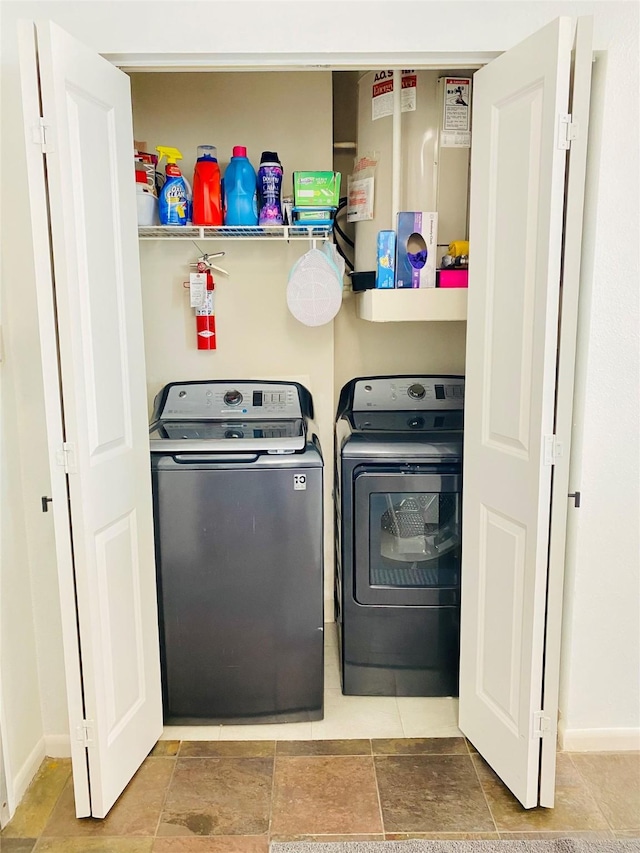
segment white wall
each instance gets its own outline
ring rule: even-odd
[[[7,792],[11,810],[21,797],[47,749],[47,731],[68,741],[56,570],[54,559],[52,513],[42,514],[41,496],[50,494],[46,443],[35,290],[24,282],[33,282],[33,264],[29,244],[30,214],[25,190],[13,194],[9,175],[25,174],[25,146],[20,134],[5,131],[22,127],[21,107],[15,42],[2,45],[2,106],[3,112],[0,165],[3,190],[1,200],[2,226],[1,307],[3,350],[0,368],[0,691],[0,723],[3,727],[3,745],[7,766]],[[13,245],[18,251],[6,250]]]
[[[640,189],[638,162],[638,97],[634,96],[632,109],[621,118],[625,92],[638,92],[638,4],[626,4],[626,15],[617,19],[622,32],[613,49],[595,63],[591,104],[592,138],[587,167],[587,193],[583,249],[586,268],[593,267],[593,275],[586,277],[581,295],[570,491],[581,490],[582,507],[569,513],[563,662],[561,684],[560,741],[566,749],[640,748],[640,586],[639,423],[640,353],[638,220]]]
[[[276,62],[327,61],[327,52],[359,55],[356,67],[417,63],[430,52],[502,52],[559,14],[594,14],[596,48],[608,51],[608,73],[603,87],[601,162],[591,161],[585,284],[592,287],[591,304],[583,314],[577,418],[581,432],[581,465],[578,483],[586,499],[578,527],[573,510],[571,561],[569,567],[562,700],[565,730],[638,729],[638,481],[638,294],[637,235],[640,230],[637,202],[638,105],[637,100],[638,17],[636,4],[611,2],[422,2],[295,2],[189,2],[158,4],[130,2],[120,8],[114,2],[26,2],[1,4],[3,97],[2,112],[3,148],[21,134],[11,102],[17,87],[14,24],[18,17],[51,18],[85,43],[106,54],[140,53],[152,57],[165,52],[223,57],[228,64],[247,62],[267,53]],[[18,586],[11,585],[11,572],[25,572],[29,556],[20,523],[8,525],[10,511],[23,520],[32,509],[20,505],[20,479],[25,477],[26,464],[17,474],[14,461],[13,475],[2,482],[3,546],[0,584],[12,599],[3,598],[2,619],[12,618],[11,610],[29,612],[29,591],[22,575]],[[29,459],[34,426],[3,396],[3,439],[14,435],[16,452]],[[24,197],[24,169],[3,157],[3,193],[18,200]],[[30,249],[28,229],[6,241],[3,226],[3,252],[19,259]],[[9,278],[3,274],[4,291],[33,290],[29,275]],[[2,635],[19,652],[20,640],[3,628]],[[29,374],[37,354],[22,354]],[[3,321],[11,325],[16,318],[6,314]],[[14,729],[8,725],[7,739],[14,739]],[[31,650],[35,632],[27,631]],[[11,342],[7,359],[15,358]],[[8,685],[2,687],[6,705]]]

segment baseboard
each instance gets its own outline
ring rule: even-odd
[[[640,750],[640,728],[605,728],[583,729],[568,729],[560,719],[558,729],[558,735],[559,745],[562,750],[570,752],[579,752],[636,751]]]
[[[67,735],[45,735],[44,738],[46,756],[54,758],[67,758],[71,757],[70,737]]]
[[[11,786],[11,791],[8,792],[10,813],[12,817],[17,807],[38,770],[46,754],[44,738],[41,738],[36,744],[22,766],[12,780],[7,780],[8,786]]]

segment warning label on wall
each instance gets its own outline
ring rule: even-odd
[[[445,78],[444,95],[443,125],[442,131],[470,131],[470,112],[471,102],[470,98],[471,78]]]

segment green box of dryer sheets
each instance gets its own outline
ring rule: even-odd
[[[298,207],[307,206],[337,207],[339,203],[341,174],[336,172],[328,171],[293,171],[294,204]]]

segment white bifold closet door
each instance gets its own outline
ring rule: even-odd
[[[129,77],[48,21],[21,30],[22,74],[30,191],[34,216],[34,251],[38,257],[38,291],[47,400],[48,428],[60,441],[50,443],[58,565],[60,582],[77,816],[104,817],[163,731],[143,330],[133,159],[133,138]],[[58,365],[60,388],[50,386]],[[47,316],[52,328],[42,328]]]
[[[568,467],[558,465],[560,452],[569,453],[574,348],[558,358],[561,338],[575,340],[585,146],[579,148],[566,197],[579,195],[580,205],[571,204],[572,255],[563,259],[566,168],[571,137],[579,131],[585,141],[592,48],[583,42],[572,75],[573,21],[561,17],[484,67],[474,77],[473,142],[471,163],[470,256],[467,338],[464,463],[460,699],[460,728],[524,806],[553,805],[557,719],[557,688]],[[569,120],[571,84],[586,79],[587,98],[580,129]],[[563,376],[563,418],[556,421],[557,376]],[[552,502],[561,503],[565,512],[552,514]],[[548,744],[541,764],[541,743]]]

